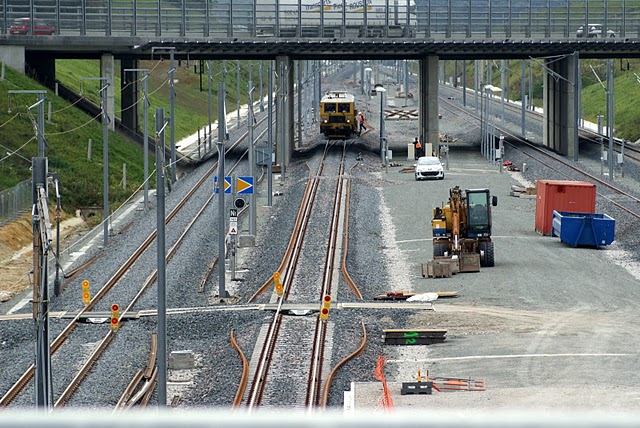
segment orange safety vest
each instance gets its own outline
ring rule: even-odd
[[[419,141],[415,143],[417,144],[415,145],[416,149],[421,149],[421,144]]]

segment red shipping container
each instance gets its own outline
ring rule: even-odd
[[[581,181],[547,180],[537,180],[537,189],[535,221],[535,230],[544,235],[551,235],[552,231],[553,211],[577,212],[586,213],[595,213],[596,189],[595,184]]]

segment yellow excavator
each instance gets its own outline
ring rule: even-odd
[[[462,191],[459,186],[450,189],[449,204],[435,208],[432,222],[434,258],[447,256],[451,257],[456,256],[467,265],[467,270],[460,266],[460,270],[469,272],[478,271],[480,267],[491,267],[495,266],[494,251],[494,244],[491,240],[492,217],[491,206],[497,206],[497,196],[491,196],[489,189],[469,189]]]

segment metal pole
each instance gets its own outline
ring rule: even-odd
[[[380,96],[381,101],[380,106],[380,148],[381,162],[383,163],[385,162],[384,147],[383,141],[384,137],[384,111],[383,107],[384,97],[384,92],[386,91],[378,89],[380,92],[381,98]]]
[[[35,369],[34,378],[35,406],[45,411],[51,410],[53,401],[52,397],[51,366],[49,339],[48,288],[48,246],[51,242],[43,242],[42,237],[48,235],[47,231],[43,231],[41,227],[48,227],[45,220],[40,217],[45,214],[38,209],[40,197],[40,190],[44,188],[46,193],[47,173],[47,159],[43,157],[32,158],[32,186],[33,208],[32,214],[33,230],[33,262],[34,276],[33,313],[36,330]],[[45,201],[43,209],[48,209]]]
[[[144,75],[143,78],[144,109],[144,129],[143,133],[144,149],[144,211],[147,212],[149,203],[148,196],[149,190],[148,151],[148,112],[150,105],[148,98],[148,70],[143,70]]]
[[[249,79],[249,92],[248,127],[249,145],[248,150],[249,174],[251,177],[255,177],[254,139],[254,125],[253,102],[253,81]],[[249,195],[249,234],[252,238],[256,236],[256,217],[257,213],[256,204],[255,191]]]
[[[574,99],[574,134],[573,138],[574,154],[573,159],[576,163],[579,159],[579,140],[578,135],[579,125],[579,121],[580,113],[579,115],[580,105],[580,90],[579,86],[580,74],[580,64],[579,53],[577,50],[574,54],[574,77],[573,81]]]
[[[404,76],[405,96],[405,105],[408,105],[409,87],[409,75],[408,64],[409,66],[408,60],[404,60]]]
[[[268,100],[267,104],[268,108],[268,124],[267,128],[268,134],[269,153],[273,152],[273,100],[273,61],[269,60],[268,91]],[[269,171],[268,180],[268,206],[272,207],[272,169],[273,157],[271,154],[268,164]]]
[[[210,151],[212,148],[212,64],[211,60],[208,60],[208,150]]]
[[[224,129],[225,129],[224,123],[225,119],[224,114],[224,96],[225,90],[224,85],[221,81],[218,85],[218,139],[217,143],[218,157],[218,195],[219,199],[218,216],[218,241],[219,261],[218,265],[219,281],[219,297],[224,298],[229,296],[225,289],[225,265],[224,261],[225,257],[225,238],[226,234],[225,207],[225,149],[224,145],[225,135]]]
[[[296,64],[297,74],[297,127],[298,143],[298,147],[300,147],[302,143],[302,86],[301,63],[299,59]]]
[[[505,60],[501,60],[501,90],[502,88],[501,95],[501,124],[504,128],[505,120]]]
[[[241,118],[240,113],[240,60],[236,60],[237,72],[237,122],[236,129],[240,129],[240,122]]]
[[[155,112],[156,138],[156,169],[157,227],[157,293],[158,323],[157,327],[158,341],[158,353],[157,357],[158,371],[158,408],[166,407],[167,401],[167,362],[166,349],[167,345],[166,340],[166,271],[165,224],[165,186],[164,181],[165,177],[164,156],[164,110],[160,108],[156,108]]]
[[[39,130],[38,135],[38,157],[45,157],[45,152],[44,127],[45,122],[44,117],[44,108],[45,92],[38,92],[38,126]]]
[[[463,96],[463,107],[467,107],[467,93],[466,88],[467,90],[466,73],[466,69],[467,61],[463,59],[462,66],[462,76]]]
[[[279,127],[279,138],[280,170],[280,178],[281,184],[284,184],[284,175],[285,153],[285,126],[287,122],[285,119],[286,116],[285,111],[285,86],[286,82],[284,74],[285,66],[284,62],[280,62],[278,93],[279,97],[280,117],[275,118],[277,119]]]
[[[475,95],[474,93],[475,99],[475,110],[477,113],[479,108],[478,101],[479,84],[478,77],[478,60],[474,60],[474,79]]]
[[[99,80],[105,85],[101,90],[102,111],[103,131],[103,224],[104,228],[103,233],[103,241],[105,248],[108,243],[109,235],[109,185],[108,181],[109,177],[108,172],[108,129],[109,119],[107,113],[107,87],[109,83],[106,78]]]
[[[175,183],[176,179],[176,158],[175,135],[175,112],[174,108],[175,100],[175,96],[174,77],[175,73],[174,60],[174,49],[172,48],[170,52],[170,70],[169,74],[170,84],[170,133],[171,155],[171,184]]]
[[[613,60],[607,60],[607,103],[608,101],[607,110],[607,122],[609,142],[608,152],[609,174],[609,179],[613,182],[614,176],[614,159],[613,155],[614,133],[614,90],[613,67]]]
[[[261,59],[260,64],[260,69],[259,67],[260,75],[260,87],[259,91],[260,101],[260,112],[264,112],[263,92],[263,62]]]
[[[525,110],[526,110],[525,85],[526,80],[525,77],[526,68],[525,67],[525,61],[521,59],[521,134],[523,138],[526,138],[526,122],[525,124],[526,119]]]
[[[61,216],[60,218],[61,206],[60,202],[59,179],[58,174],[54,172],[54,183],[56,191],[56,247],[55,268],[56,270],[54,284],[54,295],[59,296],[61,292],[60,287],[61,283],[59,274],[61,269],[60,262],[60,224]]]

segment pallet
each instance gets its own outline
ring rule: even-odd
[[[450,264],[446,262],[441,262],[434,260],[422,264],[422,277],[439,278],[448,278],[452,276],[452,273]]]

